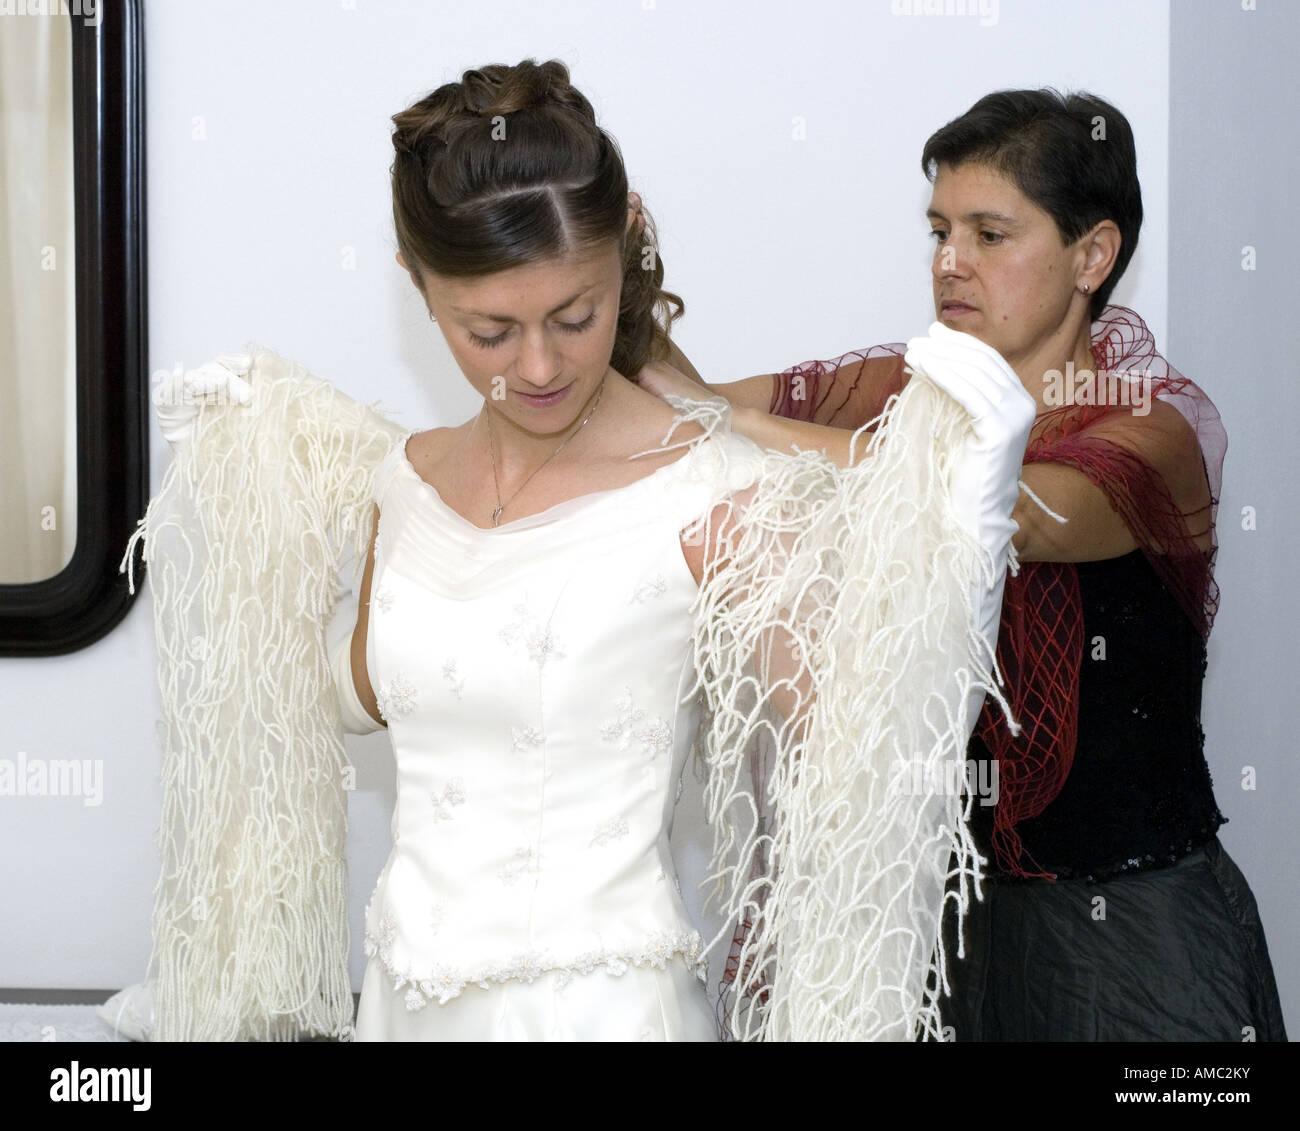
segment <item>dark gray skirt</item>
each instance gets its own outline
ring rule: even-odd
[[[960,1041],[1286,1041],[1280,1003],[1257,904],[1243,875],[1216,838],[1169,866],[1098,883],[1080,880],[1028,881],[989,877],[983,903],[973,903],[966,924],[966,958],[958,960],[951,915],[947,927],[951,996],[942,1002],[946,1037]]]

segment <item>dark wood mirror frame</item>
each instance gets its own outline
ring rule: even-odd
[[[78,650],[100,639],[123,619],[134,600],[118,568],[129,538],[148,503],[149,380],[147,371],[143,0],[100,0],[101,20],[92,27],[83,16],[71,15],[71,36],[75,220],[77,523],[75,548],[69,564],[56,576],[32,584],[0,585],[0,655],[56,655]],[[137,560],[135,570],[137,595],[144,564]]]

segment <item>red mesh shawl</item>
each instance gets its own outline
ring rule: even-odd
[[[1152,334],[1139,316],[1127,308],[1108,306],[1090,329],[1097,376],[1086,383],[1076,374],[1074,402],[1040,412],[1030,437],[1024,463],[1052,462],[1076,468],[1097,485],[1126,524],[1154,570],[1205,639],[1209,634],[1219,601],[1212,570],[1217,548],[1215,528],[1226,436],[1217,409],[1201,389],[1179,373],[1157,352]],[[1085,639],[1077,571],[1072,563],[1022,562],[1018,574],[1007,578],[997,656],[1021,735],[1012,736],[999,711],[987,703],[975,730],[999,762],[999,793],[994,815],[994,852],[1000,869],[1011,874],[1055,879],[1026,856],[1016,825],[1041,813],[1063,788],[1074,757],[1078,728],[1080,667]],[[851,352],[831,360],[806,362],[776,375],[770,412],[778,416],[853,429],[878,416],[905,381],[902,342]],[[1200,450],[1209,502],[1189,512],[1180,509],[1157,465],[1171,467],[1192,437],[1160,404],[1175,408],[1190,427]],[[1144,387],[1123,382],[1121,374],[1148,383]]]

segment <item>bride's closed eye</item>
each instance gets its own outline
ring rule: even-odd
[[[580,322],[574,323],[560,322],[558,324],[563,331],[571,333],[579,333],[589,328],[595,320],[595,311],[594,311]]]
[[[491,338],[480,336],[471,331],[467,331],[470,341],[476,346],[482,348],[490,348],[501,344],[508,335],[509,330]],[[588,330],[595,321],[596,313],[594,311],[579,323],[558,322],[557,324],[562,331],[568,333],[580,333]]]

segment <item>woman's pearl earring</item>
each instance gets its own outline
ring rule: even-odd
[[[429,317],[430,321],[436,323],[436,319],[432,312],[429,312]]]
[[[1088,294],[1090,291],[1090,285],[1086,283],[1081,285],[1081,289],[1084,294]]]

